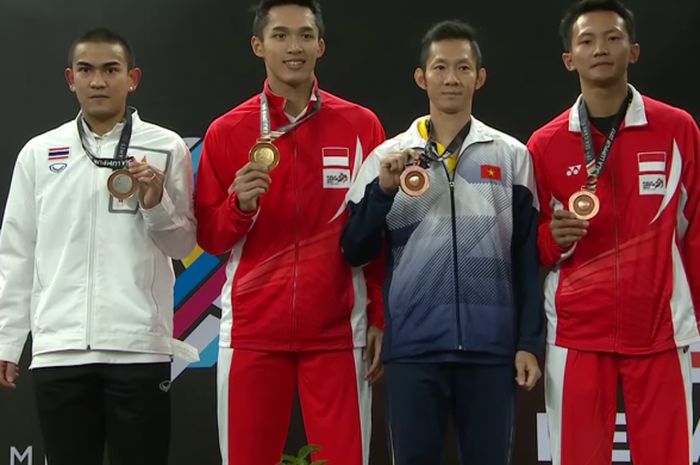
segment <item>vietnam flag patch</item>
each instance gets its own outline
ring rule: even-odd
[[[495,180],[500,181],[502,178],[502,172],[500,166],[488,165],[481,165],[481,178],[484,179]]]

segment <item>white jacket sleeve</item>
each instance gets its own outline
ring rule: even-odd
[[[18,363],[30,328],[31,296],[33,285],[36,237],[35,178],[35,161],[30,150],[26,146],[19,154],[14,170],[2,225],[0,229],[0,305],[0,360]]]
[[[193,193],[194,185],[192,161],[189,150],[183,141],[178,140],[173,157],[173,162],[170,170],[166,175],[165,184],[162,198],[159,204],[150,209],[141,209],[150,236],[157,246],[168,256],[175,259],[185,258],[196,247],[196,223],[193,211]]]

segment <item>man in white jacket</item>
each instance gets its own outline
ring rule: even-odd
[[[66,77],[70,90],[76,94],[81,110],[78,117],[29,141],[18,155],[0,234],[0,275],[5,283],[0,289],[0,385],[14,389],[18,374],[17,365],[29,331],[32,335],[32,376],[47,457],[52,465],[101,465],[106,441],[111,465],[166,465],[169,446],[170,416],[170,363],[174,352],[185,348],[172,338],[173,293],[174,275],[170,258],[184,258],[195,246],[195,223],[192,211],[193,176],[190,153],[178,134],[141,120],[136,110],[127,106],[127,96],[138,87],[142,71],[135,67],[132,50],[122,37],[104,28],[88,32],[71,45]]]

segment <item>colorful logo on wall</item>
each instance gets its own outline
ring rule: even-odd
[[[187,368],[206,368],[215,366],[218,354],[219,326],[221,312],[220,293],[225,281],[225,260],[216,256],[209,255],[198,246],[189,256],[175,263],[177,275],[174,293],[175,310],[174,321],[174,336],[197,348],[200,355],[200,361],[188,365],[185,361],[176,358],[172,367],[172,379],[176,378]],[[196,181],[203,140],[199,138],[184,138],[192,154],[195,182]]]

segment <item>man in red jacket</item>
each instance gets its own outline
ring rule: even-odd
[[[384,139],[384,132],[374,113],[319,89],[314,74],[315,62],[324,54],[323,22],[317,1],[264,1],[257,5],[251,42],[254,53],[264,60],[267,76],[263,91],[214,121],[206,134],[195,197],[199,245],[213,255],[231,251],[222,298],[221,344],[218,368],[220,445],[224,464],[247,465],[273,465],[279,462],[285,442],[294,395],[298,388],[308,442],[322,446],[315,459],[327,459],[334,465],[359,465],[369,463],[371,384],[382,372],[379,360],[383,325],[380,278],[366,280],[364,270],[346,266],[340,251],[340,237],[347,215],[343,199],[364,158]]]
[[[619,386],[623,393],[632,459],[635,465],[689,465],[692,413],[689,345],[700,340],[697,314],[700,303],[700,222],[697,216],[700,193],[698,158],[700,151],[700,131],[688,113],[642,95],[628,84],[627,66],[637,61],[641,49],[635,41],[633,15],[617,0],[583,0],[572,7],[562,21],[561,32],[565,48],[563,59],[567,69],[578,73],[582,95],[571,108],[534,133],[528,144],[534,159],[541,210],[538,242],[542,266],[552,267],[545,284],[548,337],[545,386],[553,465],[610,465]]]

